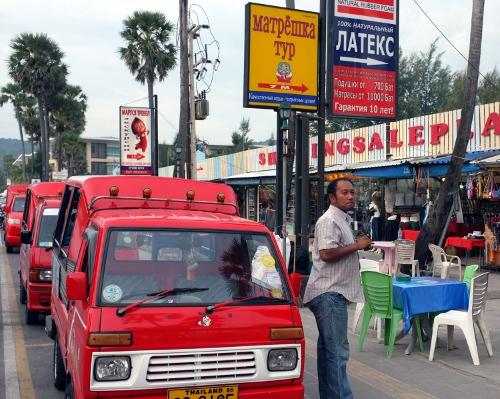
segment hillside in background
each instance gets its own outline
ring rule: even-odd
[[[12,154],[16,159],[21,153],[21,140],[17,139],[7,138],[0,138],[0,169],[4,168],[3,167],[3,157],[8,154]],[[25,143],[25,149],[27,154],[31,153],[31,146],[29,143]]]

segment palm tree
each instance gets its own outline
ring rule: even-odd
[[[120,34],[122,38],[126,41],[126,47],[119,48],[119,53],[121,58],[138,81],[143,84],[147,84],[148,92],[149,108],[153,109],[153,88],[155,80],[162,81],[166,78],[169,71],[175,67],[176,61],[176,50],[174,45],[170,41],[172,32],[174,28],[173,24],[169,22],[163,14],[159,12],[141,11],[135,11],[133,14],[123,21],[124,27]],[[153,130],[152,135],[154,150],[156,147],[156,127],[153,120]]]
[[[69,85],[68,83],[57,95],[53,97],[49,105],[51,121],[56,133],[56,147],[58,170],[62,170],[63,158],[63,144],[65,133],[71,133],[79,135],[83,132],[85,125],[85,113],[87,106],[87,98],[79,86]]]
[[[25,91],[36,97],[38,101],[39,117],[41,136],[42,174],[42,180],[47,181],[49,169],[48,161],[49,151],[49,144],[48,113],[47,106],[49,99],[63,88],[66,84],[67,66],[62,63],[63,54],[58,45],[45,34],[22,33],[11,41],[10,47],[13,51],[8,60],[9,76]]]
[[[478,85],[484,11],[484,0],[474,0],[472,12],[468,64],[466,75],[466,83],[460,122],[456,139],[445,179],[441,185],[436,199],[430,210],[416,243],[416,257],[422,265],[426,263],[428,243],[438,243],[447,225],[447,219],[453,205],[464,162],[464,157],[466,153],[475,105]]]
[[[13,83],[9,83],[0,89],[0,107],[9,102],[13,105],[16,119],[18,123],[19,130],[22,149],[22,173],[23,181],[26,181],[26,170],[25,147],[22,121],[23,109],[26,107],[34,106],[35,101],[32,97],[24,93],[19,85]]]
[[[39,121],[39,111],[37,106],[36,101],[31,105],[24,108],[21,119],[22,125],[25,133],[28,137],[31,144],[31,155],[32,153],[31,162],[28,163],[31,167],[29,173],[30,177],[29,182],[35,175],[35,166],[37,166],[37,175],[40,180],[42,176],[41,172],[41,168],[42,164],[38,160],[40,157],[39,151],[35,155],[35,142],[39,149],[40,147],[41,129]]]

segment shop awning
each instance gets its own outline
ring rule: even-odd
[[[267,170],[265,171],[252,172],[236,175],[230,176],[224,179],[225,183],[231,185],[248,185],[275,184],[276,182],[276,170]]]
[[[492,168],[500,168],[500,150],[496,155],[490,156],[486,158],[483,158],[479,160],[472,161],[472,163],[476,164],[481,167]]]
[[[447,155],[445,156],[441,156],[433,158],[423,158],[411,160],[409,162],[416,165],[418,164],[433,165],[448,165],[451,159],[451,155]],[[486,151],[479,151],[475,152],[467,153],[464,157],[466,163],[472,161],[478,160],[483,158],[488,157],[496,153],[500,152],[499,150],[488,150]]]
[[[450,155],[433,158],[409,160],[410,164],[424,168],[423,175],[427,176],[427,172],[432,177],[440,177],[446,175],[451,158],[451,155]],[[462,174],[466,174],[478,172],[481,168],[475,163],[470,163],[472,161],[484,158],[490,156],[496,152],[500,152],[497,150],[490,150],[486,151],[482,151],[467,153],[464,157],[464,164],[462,170]]]
[[[395,166],[403,164],[407,160],[378,160],[376,161],[370,161],[361,163],[341,164],[333,165],[325,168],[325,172],[348,171],[353,171],[361,169],[367,169],[384,167]]]
[[[354,175],[362,177],[383,178],[389,179],[390,178],[409,178],[413,177],[412,168],[408,165],[396,165],[392,166],[386,166],[367,168],[355,170],[353,173]]]

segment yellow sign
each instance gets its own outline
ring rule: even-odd
[[[170,390],[168,394],[168,399],[205,399],[210,398],[233,399],[237,399],[238,395],[238,385],[232,385],[230,386],[221,386],[199,387],[186,388],[173,390]]]
[[[246,7],[245,70],[244,107],[278,108],[281,103],[286,101],[290,103],[294,109],[310,111],[316,111],[318,104],[318,54],[319,14],[305,11],[248,3]]]

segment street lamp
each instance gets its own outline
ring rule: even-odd
[[[283,156],[285,157],[289,155],[288,152],[289,148],[288,143],[288,137],[289,123],[289,119],[292,113],[292,109],[291,104],[287,101],[283,101],[285,102],[280,103],[279,110],[278,109],[279,116],[282,122],[280,128],[283,132]]]
[[[291,104],[287,101],[283,101],[285,102],[280,103],[279,110],[279,115],[282,121],[281,129],[284,130],[288,130],[288,123],[290,116],[291,118],[292,109]]]

